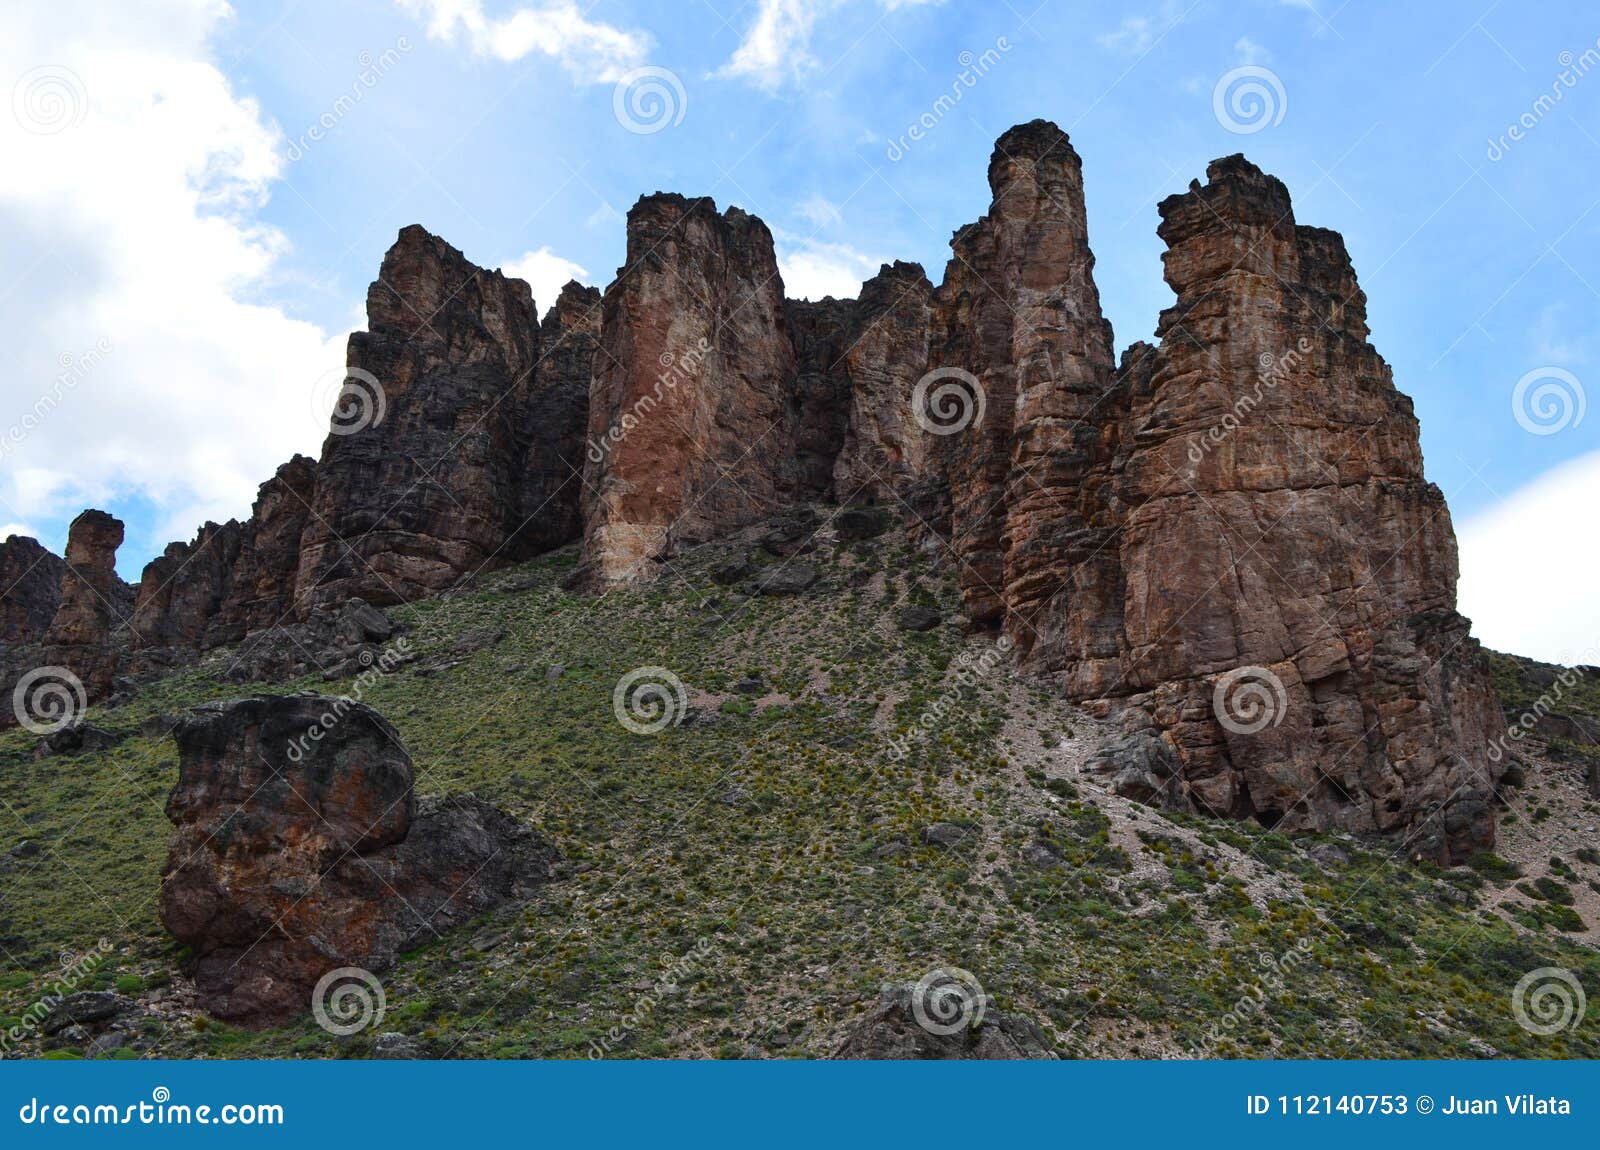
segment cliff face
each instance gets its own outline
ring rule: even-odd
[[[526,284],[480,268],[419,226],[402,230],[368,296],[369,330],[351,337],[349,386],[318,464],[297,457],[264,486],[249,521],[208,526],[149,566],[141,585],[134,629],[144,646],[178,651],[222,644],[355,595],[381,604],[436,594],[473,571],[581,539],[586,573],[598,585],[647,577],[675,553],[802,501],[888,504],[917,522],[922,544],[954,560],[972,625],[1005,629],[1024,665],[1100,714],[1120,713],[1141,760],[1164,764],[1145,797],[1278,826],[1405,834],[1429,856],[1453,861],[1492,841],[1490,733],[1500,722],[1496,699],[1455,602],[1456,548],[1442,494],[1424,479],[1415,415],[1368,339],[1364,299],[1339,235],[1296,223],[1285,187],[1236,155],[1160,206],[1165,275],[1178,300],[1159,317],[1158,344],[1133,343],[1117,366],[1093,277],[1080,161],[1063,131],[1039,120],[1005,132],[989,160],[990,211],[955,234],[943,283],[935,288],[916,264],[885,265],[855,300],[785,301],[768,228],[744,211],[667,193],[642,198],[629,214],[626,262],[604,293],[569,283],[541,326]],[[85,513],[58,592],[23,579],[5,602],[7,634],[36,635],[50,605],[49,637],[104,688],[119,585],[110,567],[115,520]],[[0,556],[8,571],[30,559],[15,539]]]
[[[964,597],[975,622],[995,624],[1004,620],[1025,652],[1044,630],[1076,548],[1087,554],[1094,493],[1083,490],[1109,421],[1091,418],[1110,390],[1114,363],[1111,328],[1102,316],[1087,236],[1081,162],[1063,131],[1043,120],[1008,130],[997,142],[989,167],[990,213],[955,234],[951,261],[936,300],[940,338],[935,361],[970,371],[982,389],[982,411],[956,441],[950,468],[953,546],[961,560]]]
[[[628,214],[627,262],[605,294],[600,347],[592,384],[584,496],[585,558],[601,581],[628,580],[650,574],[654,559],[770,513],[794,494],[790,406],[796,359],[770,232],[762,222],[734,207],[719,215],[710,199],[659,194],[641,199]]]
[[[1465,853],[1489,837],[1487,736],[1496,708],[1455,609],[1456,548],[1442,494],[1423,478],[1417,421],[1367,337],[1365,303],[1341,240],[1335,233],[1296,225],[1285,188],[1239,156],[1212,163],[1207,182],[1160,204],[1166,277],[1179,299],[1160,317],[1158,350],[1141,349],[1123,373],[1129,395],[1111,506],[1124,508],[1114,546],[1123,586],[1121,610],[1068,611],[1058,620],[1067,640],[1045,665],[1081,696],[1132,694],[1178,747],[1185,793],[1200,809],[1261,819],[1286,828],[1415,831],[1447,858]],[[1260,730],[1229,710],[1223,677],[1256,668],[1232,683],[1263,682],[1271,721]],[[1107,649],[1096,641],[1120,617],[1120,656],[1074,661],[1075,653]]]
[[[124,524],[104,511],[89,509],[80,514],[70,526],[57,609],[43,638],[43,663],[68,667],[82,682],[91,701],[108,694],[121,659],[112,635],[127,624],[133,605],[132,591],[115,573],[115,554],[123,539]]]
[[[65,562],[30,537],[13,535],[0,543],[0,635],[0,644],[9,647],[36,642],[41,638],[51,622],[60,600],[62,577],[65,573]]]
[[[311,514],[301,540],[295,599],[306,606],[340,602],[354,595],[376,603],[396,603],[437,593],[481,567],[524,557],[508,546],[522,526],[522,481],[540,335],[528,284],[474,266],[447,243],[415,226],[402,230],[367,295],[368,331],[351,335],[346,392],[321,455]]]

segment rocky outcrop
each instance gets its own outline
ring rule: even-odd
[[[913,415],[913,398],[917,384],[929,369],[933,289],[920,265],[896,261],[865,282],[852,310],[847,342],[839,353],[849,383],[842,441],[833,464],[833,496],[840,503],[897,503],[931,473],[943,473],[933,453],[947,441],[926,433]]]
[[[974,989],[969,997],[963,985],[946,980],[935,985],[886,985],[871,1010],[852,1026],[833,1058],[857,1060],[1015,1060],[1052,1058],[1047,1041],[1032,1020],[997,1009],[993,999]]]
[[[735,207],[719,214],[710,199],[658,193],[641,199],[629,213],[626,263],[605,293],[601,339],[592,386],[584,501],[584,557],[599,580],[610,582],[646,577],[660,557],[770,514],[794,492],[790,402],[797,364],[771,236],[763,222]]]
[[[89,509],[80,514],[70,525],[58,606],[43,639],[43,663],[65,666],[81,681],[91,701],[108,694],[121,659],[112,635],[128,624],[133,604],[132,589],[118,577],[115,568],[116,552],[124,538],[124,523],[104,511]]]
[[[8,648],[38,642],[50,625],[60,601],[62,579],[66,572],[65,563],[31,537],[12,535],[0,544],[0,645]]]
[[[207,624],[201,645],[208,647],[233,644],[248,634],[270,628],[295,616],[294,593],[300,555],[300,541],[309,517],[316,479],[316,461],[297,454],[260,488],[249,519],[244,523],[238,561],[231,574],[227,591],[214,618]]]
[[[519,524],[508,551],[520,558],[546,551],[582,537],[581,500],[590,382],[600,334],[601,296],[598,290],[573,281],[566,284],[542,323],[540,355],[527,405],[525,460],[521,475],[521,507]]]
[[[412,761],[395,730],[374,710],[346,698],[295,696],[250,698],[200,706],[178,725],[179,776],[166,808],[175,829],[162,882],[160,916],[167,929],[194,953],[196,986],[208,1011],[253,1026],[311,1010],[313,990],[324,976],[343,966],[381,972],[400,950],[423,943],[548,879],[557,854],[532,831],[472,796],[419,801],[414,794]]]
[[[1113,372],[1112,332],[1100,309],[1087,235],[1081,163],[1064,132],[1044,120],[1012,128],[997,141],[987,172],[993,200],[988,215],[955,233],[952,259],[936,298],[937,332],[932,358],[937,367],[967,371],[981,390],[968,401],[954,400],[960,418],[940,421],[942,431],[959,424],[949,471],[952,500],[952,547],[959,558],[963,596],[976,623],[1008,623],[1024,650],[1049,622],[1037,616],[1050,609],[1075,549],[1087,553],[1095,490],[1089,479],[1103,436],[1104,422],[1091,418],[1110,389]]]
[[[1202,812],[1253,818],[1281,828],[1410,834],[1424,852],[1449,862],[1493,840],[1487,741],[1495,721],[1494,695],[1454,603],[1456,548],[1442,494],[1424,479],[1416,419],[1366,335],[1365,301],[1337,234],[1296,225],[1285,188],[1239,156],[1211,164],[1208,181],[1160,204],[1167,278],[1179,299],[1161,316],[1159,349],[1131,348],[1112,407],[1125,407],[1114,466],[1083,479],[1105,507],[1090,538],[1098,558],[1087,580],[1057,547],[1063,592],[1036,625],[1045,636],[1029,660],[1080,698],[1118,698],[1145,711],[1176,752],[1182,798]],[[1121,599],[1071,593],[1081,582],[1117,590]]]
[[[523,531],[522,479],[526,463],[540,333],[528,284],[472,265],[460,252],[419,226],[402,229],[367,296],[368,330],[350,336],[346,385],[318,466],[315,494],[300,546],[296,599],[304,607],[359,596],[377,604],[395,603],[435,594],[480,568],[526,557],[517,541],[535,538],[538,531]]]
[[[134,615],[134,631],[143,647],[198,648],[212,621],[216,619],[231,586],[234,569],[240,560],[243,532],[237,520],[222,525],[206,522],[191,543],[170,543],[162,555],[145,566],[137,591]]]

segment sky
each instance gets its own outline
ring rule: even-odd
[[[1462,549],[1461,607],[1488,645],[1552,660],[1600,664],[1599,413],[1586,410],[1600,364],[1600,10],[1577,0],[1529,5],[1358,0],[1160,0],[1122,5],[1026,0],[694,0],[576,3],[571,0],[239,0],[54,0],[0,8],[0,79],[12,101],[0,123],[0,534],[31,534],[59,554],[72,516],[92,504],[127,521],[119,568],[125,577],[204,521],[246,516],[258,485],[295,451],[318,454],[349,331],[362,327],[365,290],[400,227],[420,222],[478,263],[527,278],[542,309],[568,277],[604,287],[624,256],[624,214],[640,195],[668,189],[745,207],[770,225],[790,296],[852,295],[884,260],[913,259],[942,279],[950,233],[987,208],[985,168],[994,139],[1010,125],[1042,116],[1065,127],[1083,160],[1096,279],[1119,346],[1150,336],[1173,295],[1162,280],[1156,202],[1203,175],[1209,159],[1240,151],[1288,185],[1298,221],[1342,231],[1367,297],[1372,339],[1417,407],[1428,474],[1448,495]]]

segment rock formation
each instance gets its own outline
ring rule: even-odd
[[[54,616],[60,600],[62,579],[66,572],[65,562],[30,537],[13,535],[0,544],[0,644],[8,648],[36,642],[42,638]]]
[[[347,386],[319,464],[297,458],[264,487],[250,521],[207,526],[146,570],[134,623],[147,657],[257,637],[231,673],[250,678],[310,667],[304,651],[329,652],[336,675],[356,647],[334,637],[351,602],[387,604],[441,592],[472,572],[582,539],[583,562],[570,585],[646,578],[679,550],[770,519],[761,548],[790,560],[839,523],[786,508],[815,501],[894,507],[913,522],[917,545],[954,561],[971,624],[1007,633],[1024,666],[1100,713],[1120,715],[1125,737],[1102,762],[1118,788],[1141,798],[1280,826],[1403,835],[1429,856],[1454,862],[1492,839],[1494,693],[1454,601],[1457,552],[1442,494],[1424,479],[1415,415],[1368,339],[1364,299],[1339,235],[1296,223],[1285,187],[1236,155],[1160,206],[1166,278],[1178,300],[1160,316],[1156,344],[1133,343],[1117,365],[1093,276],[1080,158],[1057,126],[1037,120],[1002,134],[989,161],[990,210],[955,234],[943,283],[935,288],[916,264],[886,264],[855,300],[785,301],[769,229],[744,211],[667,193],[643,197],[629,213],[626,262],[604,294],[569,283],[540,326],[527,284],[481,268],[419,226],[403,229],[368,294],[369,331],[351,337]],[[49,629],[104,690],[108,665],[92,658],[114,621],[86,590],[111,571],[104,530],[86,522],[73,576]],[[26,635],[42,619],[44,594],[32,584],[6,603],[7,625]],[[766,594],[805,591],[804,564],[762,575]],[[1263,724],[1228,710],[1236,688],[1270,712]]]
[[[312,510],[301,539],[296,596],[303,608],[357,596],[382,605],[436,594],[480,568],[527,557],[539,530],[523,526],[523,480],[532,428],[541,421],[533,403],[541,394],[533,379],[541,340],[528,284],[470,264],[460,252],[418,226],[403,229],[367,294],[368,330],[350,336],[346,385],[319,463]],[[554,429],[550,442],[565,441],[565,427]]]
[[[786,442],[796,361],[771,235],[763,222],[734,207],[719,215],[710,199],[659,194],[642,198],[629,213],[626,264],[605,293],[601,339],[592,382],[584,498],[585,558],[600,580],[639,578],[653,571],[653,561],[686,544],[704,541],[770,513],[794,493],[791,444]]]
[[[1031,1019],[999,1010],[988,995],[960,1001],[940,1000],[941,987],[930,988],[920,985],[885,985],[872,1009],[853,1025],[833,1058],[856,1060],[1020,1060],[1049,1058],[1050,1045]]]
[[[549,879],[556,854],[534,832],[472,796],[420,801],[414,796],[412,760],[392,727],[372,709],[346,698],[291,696],[250,698],[198,707],[178,725],[179,777],[166,806],[175,828],[161,887],[160,916],[167,929],[194,952],[196,985],[208,1010],[220,1017],[255,1025],[311,1010],[313,988],[331,970],[353,966],[380,972],[395,956]]]
[[[124,523],[103,511],[89,509],[80,514],[70,525],[58,607],[43,638],[42,663],[65,666],[81,680],[91,701],[108,693],[120,662],[112,634],[128,623],[133,603],[131,589],[117,576],[114,556],[124,537]]]

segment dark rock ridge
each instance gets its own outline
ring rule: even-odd
[[[558,855],[535,832],[471,795],[434,801],[414,796],[412,760],[391,725],[370,708],[346,698],[303,696],[249,698],[197,707],[174,730],[180,755],[178,780],[167,802],[167,815],[175,826],[161,888],[160,916],[168,931],[194,951],[196,984],[206,1008],[216,1016],[255,1025],[312,1010],[312,993],[326,974],[347,966],[380,973],[400,951],[425,941],[547,881]]]
[[[1080,159],[1063,131],[1040,119],[1002,134],[989,161],[990,209],[952,236],[952,257],[937,288],[916,264],[886,264],[854,300],[786,301],[769,229],[748,212],[665,192],[643,197],[628,215],[626,261],[604,293],[570,283],[540,325],[526,284],[480,268],[419,226],[403,229],[368,294],[368,331],[351,337],[347,391],[318,463],[297,458],[266,485],[249,521],[207,526],[147,569],[134,614],[132,671],[293,625],[318,641],[351,598],[379,605],[440,593],[475,571],[583,540],[572,587],[649,578],[684,549],[813,502],[883,506],[908,519],[917,545],[956,563],[970,624],[1004,630],[1025,667],[1101,714],[1118,714],[1129,737],[1104,765],[1121,790],[1147,800],[1284,827],[1404,836],[1421,852],[1451,863],[1492,841],[1494,694],[1465,620],[1455,612],[1456,546],[1442,494],[1425,480],[1413,408],[1368,340],[1364,298],[1339,235],[1297,223],[1284,185],[1235,155],[1159,206],[1166,278],[1178,300],[1160,316],[1155,343],[1134,342],[1117,361],[1094,281]],[[94,652],[119,643],[113,618],[84,591],[109,572],[108,533],[90,523],[48,631],[101,696],[109,674]],[[788,560],[836,524],[792,519],[760,544]],[[6,600],[7,627],[33,634],[49,597],[35,580]],[[820,593],[797,572],[756,589],[772,594]],[[1233,715],[1228,691],[1242,687],[1268,720]],[[248,678],[296,659],[267,642]]]
[[[13,535],[0,544],[0,630],[0,643],[7,648],[38,642],[50,625],[60,601],[62,578],[66,571],[65,562],[30,537]]]

